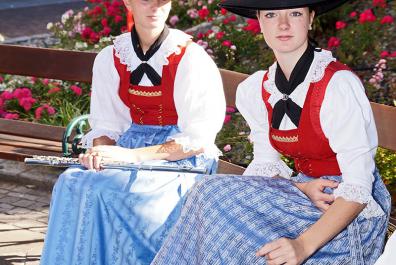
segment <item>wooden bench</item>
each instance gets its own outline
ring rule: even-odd
[[[73,81],[90,83],[92,76],[92,67],[96,53],[37,48],[7,45],[0,45],[0,73]],[[73,138],[64,135],[65,127],[43,125],[21,121],[0,119],[0,158],[4,159],[22,161],[25,157],[30,157],[34,154],[41,155],[55,155],[70,154],[70,148],[65,144],[73,142]],[[396,129],[396,108],[375,103],[371,103],[374,114],[378,132],[379,146],[396,151],[396,137],[394,137]],[[236,89],[239,83],[245,79],[248,75],[221,69],[227,106],[235,107],[235,103]],[[222,160],[219,163],[219,173],[228,174],[243,174],[244,168]],[[394,231],[396,227],[390,224],[389,231]],[[391,221],[396,225],[396,220]]]

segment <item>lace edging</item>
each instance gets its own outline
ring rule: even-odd
[[[86,135],[82,136],[81,143],[84,148],[91,148],[93,145],[93,141],[94,139],[102,136],[106,136],[111,139],[117,142],[120,136],[119,134],[113,131],[101,129],[90,130]]]
[[[334,194],[335,198],[341,197],[348,201],[352,201],[357,202],[363,204],[367,204],[366,206],[360,214],[365,218],[377,217],[382,216],[385,214],[384,212],[368,191],[364,188],[360,186],[347,183],[340,183],[337,189],[334,190]]]
[[[191,41],[192,36],[178,30],[170,29],[170,37],[169,35],[156,53],[162,53],[162,56],[156,57],[156,63],[163,65],[169,65],[168,57],[173,53],[180,54],[181,48],[187,45],[187,42]],[[127,65],[127,70],[131,72],[133,68],[134,70],[140,63],[138,58],[135,54],[130,37],[130,33],[125,33],[116,37],[113,42],[114,46],[115,54],[120,60],[121,64]]]
[[[249,165],[243,174],[243,175],[252,176],[265,176],[269,177],[280,176],[287,179],[290,179],[293,172],[282,160],[275,162],[256,162],[253,160]]]
[[[316,52],[314,59],[313,64],[315,64],[312,71],[308,72],[308,77],[298,86],[309,86],[310,83],[318,82],[323,78],[325,71],[327,67],[331,62],[336,60],[332,55],[330,51],[323,50],[320,52]],[[284,95],[276,88],[275,81],[275,72],[276,74],[277,63],[276,62],[270,66],[268,70],[268,79],[265,83],[265,88],[271,95],[269,101],[272,105],[279,101]]]

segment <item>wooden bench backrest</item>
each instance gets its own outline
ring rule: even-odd
[[[92,74],[92,67],[96,53],[90,52],[83,52],[41,48],[35,48],[19,46],[5,45],[0,45],[0,73],[14,74],[19,75],[41,77],[71,81],[86,82],[91,82]],[[375,103],[371,103],[373,110],[377,127],[379,139],[379,145],[392,150],[396,150],[396,139],[395,135],[396,127],[396,108]],[[10,133],[14,132],[14,135],[26,136],[33,135],[40,139],[54,139],[61,140],[61,136],[60,129],[55,129],[56,133],[46,133],[44,125],[31,125],[31,129],[26,131],[20,130],[16,127],[24,123],[13,122],[8,126],[6,121],[0,119],[0,133]],[[220,71],[222,76],[227,105],[235,107],[235,97],[238,84],[249,76],[248,75],[222,69]],[[244,170],[239,167],[228,170],[228,164],[224,164],[224,172],[231,173],[236,173]],[[230,172],[230,170],[237,170],[234,172]]]

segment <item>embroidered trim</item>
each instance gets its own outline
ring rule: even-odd
[[[269,177],[280,176],[287,179],[290,179],[293,172],[282,160],[275,162],[258,162],[254,160],[249,164],[249,165],[243,174],[243,175],[250,176],[262,176]]]
[[[334,194],[335,198],[339,197],[343,197],[346,201],[352,201],[364,204],[368,204],[366,206],[360,214],[365,218],[377,217],[382,216],[385,214],[384,212],[378,204],[373,198],[371,194],[364,188],[358,185],[351,184],[347,183],[340,183],[335,191],[334,189]]]
[[[286,137],[274,135],[272,133],[271,138],[274,140],[280,142],[289,142],[287,143],[294,142],[298,142],[298,135],[296,136],[287,137],[286,135]]]
[[[131,89],[128,90],[130,94],[138,96],[149,97],[155,97],[162,96],[162,91],[158,91],[150,92],[142,91]]]
[[[177,54],[181,54],[181,49],[186,46],[189,41],[193,38],[189,35],[179,30],[174,29],[170,29],[170,33],[154,56],[149,59],[148,63],[155,69],[157,73],[161,73],[162,66],[169,64],[168,57],[173,53]],[[120,35],[116,37],[113,43],[116,57],[120,59],[121,64],[127,65],[127,69],[130,73],[137,68],[142,62],[138,58],[133,48],[129,32]],[[157,56],[157,54],[161,54],[161,56]]]

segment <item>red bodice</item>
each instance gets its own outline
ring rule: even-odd
[[[168,58],[169,64],[162,67],[162,77],[161,84],[157,86],[140,86],[130,84],[130,77],[131,73],[127,69],[127,65],[121,63],[119,58],[114,54],[114,58],[115,66],[120,77],[119,95],[124,104],[129,107],[132,120],[135,123],[149,125],[176,125],[177,123],[178,117],[174,102],[174,83],[175,77],[179,63],[185,53],[186,47],[182,47],[180,54],[173,53]]]
[[[331,148],[328,140],[323,133],[320,122],[320,110],[328,84],[334,73],[340,70],[349,70],[348,67],[338,62],[331,62],[325,70],[324,76],[320,81],[310,84],[302,111],[298,127],[290,130],[280,130],[272,128],[271,124],[273,107],[268,102],[270,95],[264,88],[264,83],[268,78],[267,74],[264,75],[262,94],[263,99],[268,112],[268,121],[270,125],[269,136],[270,143],[277,151],[283,155],[293,158],[295,163],[296,170],[312,177],[319,177],[327,175],[341,175],[340,169],[335,154]]]

